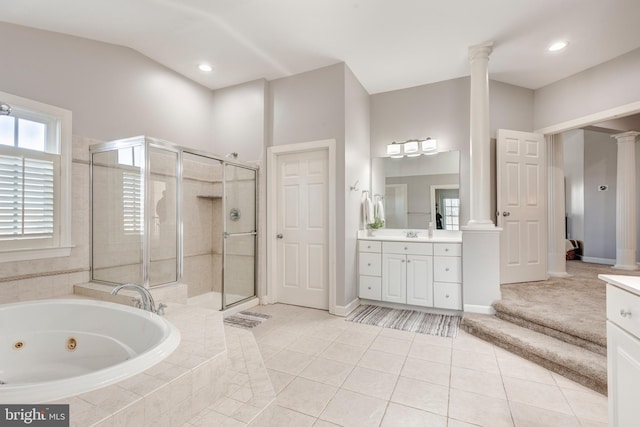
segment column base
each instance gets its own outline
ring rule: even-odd
[[[472,220],[468,222],[466,226],[462,226],[461,228],[463,231],[466,230],[494,230],[496,229],[496,225],[491,221]]]
[[[611,267],[614,269],[630,271],[634,271],[639,269],[639,266],[638,268],[637,264],[628,265],[624,264],[617,264]]]

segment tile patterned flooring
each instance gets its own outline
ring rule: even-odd
[[[228,376],[229,386],[220,400],[191,419],[185,426],[319,426],[431,426],[466,427],[470,426],[563,427],[605,427],[607,423],[607,398],[578,384],[462,331],[457,338],[443,338],[352,323],[323,311],[280,304],[256,307],[251,310],[273,315],[268,321],[250,331],[226,327],[229,362]]]

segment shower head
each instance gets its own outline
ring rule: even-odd
[[[0,115],[10,115],[11,111],[11,106],[3,102],[0,102]]]

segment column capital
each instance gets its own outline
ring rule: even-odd
[[[631,139],[634,141],[639,134],[640,136],[640,132],[636,131],[628,131],[622,133],[611,135],[612,138],[614,138],[619,141],[622,140],[627,140]]]
[[[472,62],[477,59],[488,58],[492,52],[493,48],[493,41],[487,42],[472,46],[469,47],[469,61]]]

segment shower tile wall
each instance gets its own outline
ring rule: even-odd
[[[89,279],[90,258],[89,219],[89,146],[103,141],[96,140],[74,135],[72,143],[72,175],[71,218],[72,248],[70,257],[52,258],[48,259],[24,261],[0,263],[0,304],[37,299],[56,297],[72,294],[74,285],[87,283]]]
[[[221,292],[222,270],[222,236],[223,228],[221,211],[222,207],[222,167],[219,163],[185,153],[183,160],[183,199],[184,203],[183,212],[183,248],[184,252],[183,263],[183,281],[188,287],[188,296],[190,297],[210,292]]]

